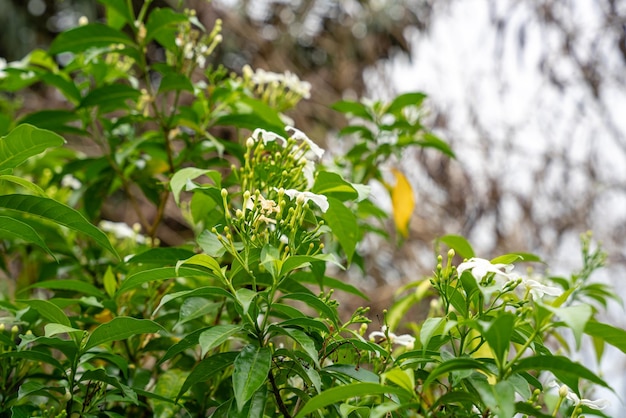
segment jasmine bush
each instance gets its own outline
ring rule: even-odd
[[[0,302],[0,417],[228,416],[463,417],[562,416],[601,415],[606,403],[593,395],[594,386],[611,386],[594,372],[567,356],[591,340],[600,360],[605,342],[626,351],[626,332],[597,320],[597,315],[615,295],[605,286],[588,280],[605,258],[587,235],[582,238],[583,269],[566,278],[517,273],[513,263],[542,262],[538,257],[524,253],[504,255],[492,260],[479,259],[465,239],[450,234],[439,241],[450,250],[435,260],[432,276],[404,286],[400,298],[386,311],[381,330],[370,330],[365,306],[346,316],[338,308],[343,298],[368,298],[355,286],[328,275],[328,264],[344,268],[354,261],[367,269],[356,248],[366,233],[386,233],[375,224],[388,216],[370,199],[368,182],[383,179],[379,165],[409,147],[432,147],[454,158],[451,148],[421,125],[422,93],[403,94],[389,103],[342,101],[333,108],[350,116],[352,123],[339,132],[351,145],[345,156],[323,159],[325,151],[283,113],[310,96],[310,85],[291,73],[277,74],[247,67],[234,75],[212,62],[212,54],[222,40],[220,23],[205,29],[193,12],[149,7],[148,0],[136,16],[128,0],[101,0],[109,16],[106,23],[85,23],[60,34],[47,51],[35,50],[21,61],[6,64],[0,74],[0,88],[6,95],[36,84],[54,89],[64,99],[64,107],[19,114],[19,119],[1,126],[0,153],[0,267],[5,277]],[[414,199],[405,177],[396,170],[397,183],[390,186],[396,232],[406,236]],[[157,234],[172,204],[185,220],[194,237],[181,246],[161,246]],[[101,220],[102,206],[123,196],[130,203],[137,225]],[[406,314],[413,305],[430,303],[429,317],[410,323]],[[66,145],[64,139],[86,143],[98,151],[85,155]],[[151,57],[153,47],[163,51],[160,61]]]

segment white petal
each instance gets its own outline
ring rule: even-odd
[[[292,131],[291,138],[305,142],[309,147],[310,151],[314,154],[316,158],[321,159],[325,151],[311,140],[305,133],[289,125],[286,129],[288,131]]]

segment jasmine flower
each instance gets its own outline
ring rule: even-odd
[[[309,201],[313,201],[324,213],[329,209],[329,204],[326,196],[316,194],[309,192],[301,192],[297,190],[293,189],[288,189],[283,191],[290,199],[294,199],[303,203],[307,203]]]
[[[397,335],[387,330],[387,326],[383,325],[381,328],[381,331],[375,331],[369,334],[369,339],[373,341],[377,337],[385,339],[389,339],[390,343],[395,344],[401,345],[407,347],[407,349],[412,350],[414,347],[415,339],[413,336],[406,334],[401,335]]]

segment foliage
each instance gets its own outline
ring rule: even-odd
[[[338,162],[323,160],[324,151],[282,113],[308,96],[310,86],[293,75],[246,69],[236,76],[211,62],[214,49],[221,43],[220,23],[205,31],[193,12],[144,7],[136,16],[127,1],[102,0],[109,17],[107,23],[88,23],[60,34],[47,51],[39,50],[2,70],[0,86],[7,93],[35,84],[55,88],[68,106],[23,114],[0,141],[0,230],[3,274],[8,277],[0,302],[0,416],[217,416],[498,416],[596,413],[601,404],[584,398],[592,385],[609,386],[597,374],[565,356],[588,335],[593,337],[599,358],[605,342],[624,350],[624,331],[598,321],[595,314],[614,296],[607,287],[589,281],[590,274],[603,263],[602,253],[583,240],[584,269],[570,278],[551,278],[558,287],[511,272],[513,261],[538,261],[528,254],[508,254],[491,261],[471,258],[455,267],[452,249],[445,264],[440,256],[433,277],[406,286],[407,295],[389,308],[382,329],[367,334],[367,308],[359,308],[345,319],[333,294],[336,289],[343,298],[363,295],[356,287],[328,275],[327,265],[345,266],[358,256],[358,245],[366,232],[385,232],[371,226],[372,218],[386,218],[368,195],[367,182],[382,179],[380,164],[409,147],[433,147],[453,157],[447,145],[425,130],[420,121],[421,92],[399,96],[390,103],[339,102],[334,109],[357,117],[341,134],[352,138],[352,149]],[[191,243],[177,247],[160,245],[158,232],[170,205],[177,205],[195,236]],[[405,234],[414,198],[405,177],[396,171],[397,185],[389,186],[398,233]],[[100,220],[103,204],[128,200],[139,223],[133,227]],[[405,321],[410,306],[432,299],[430,316],[420,324]],[[441,242],[473,256],[472,246],[459,236],[447,236]],[[62,136],[97,148],[87,156],[66,147]],[[546,378],[561,382],[557,394],[549,392]],[[163,59],[154,61],[152,50],[159,49]],[[397,329],[411,329],[411,334],[395,335]]]

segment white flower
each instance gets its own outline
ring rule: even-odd
[[[544,295],[555,296],[560,296],[563,292],[563,290],[553,286],[547,286],[543,284],[536,280],[523,277],[522,280],[522,284],[529,290],[532,295],[534,299],[541,299]]]
[[[378,337],[385,339],[389,338],[389,340],[392,344],[396,344],[404,346],[411,351],[414,347],[415,339],[413,336],[406,334],[401,335],[397,335],[387,330],[387,326],[383,325],[380,331],[375,331],[369,334],[369,340],[373,340]]]
[[[118,239],[133,239],[139,243],[145,243],[145,237],[136,233],[132,228],[125,223],[121,222],[114,222],[106,220],[102,220],[99,224],[99,226],[103,231],[111,233]]]
[[[475,279],[480,282],[488,273],[495,273],[494,279],[498,282],[506,282],[518,279],[516,274],[511,272],[514,267],[512,264],[492,264],[489,260],[478,258],[472,258],[469,260],[462,263],[456,268],[459,276],[466,270],[470,270]]]
[[[286,145],[287,141],[285,138],[273,132],[267,131],[261,128],[257,128],[252,132],[251,138],[255,141],[260,139],[265,146],[269,142],[280,141],[283,147]]]
[[[74,190],[78,190],[82,187],[82,183],[72,175],[71,174],[67,174],[65,175],[64,175],[61,181],[61,186],[70,188]]]
[[[592,409],[600,410],[604,409],[610,405],[609,401],[605,399],[599,399],[594,401],[586,399],[580,399],[575,393],[571,391],[569,387],[565,385],[559,385],[555,380],[549,383],[550,387],[558,388],[559,396],[566,397],[571,401],[577,406],[581,405],[586,406]]]
[[[291,126],[287,126],[285,129],[288,131],[292,131],[291,138],[301,141],[305,142],[309,146],[309,150],[314,154],[317,159],[321,159],[325,151],[311,140],[305,133]]]
[[[309,201],[313,201],[324,213],[328,210],[329,204],[326,196],[316,194],[309,192],[301,192],[297,190],[293,189],[288,189],[283,192],[291,199],[301,200],[304,204]]]

